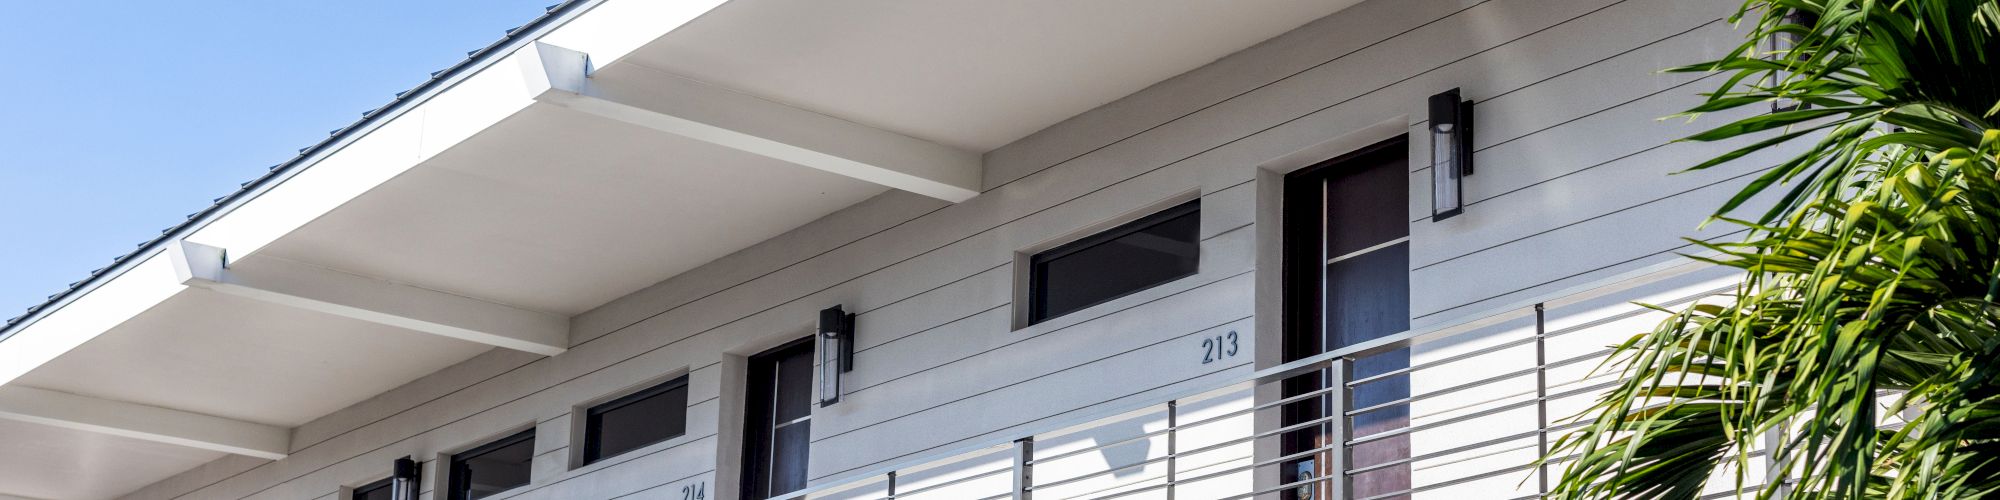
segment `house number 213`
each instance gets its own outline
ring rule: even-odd
[[[1207,364],[1235,356],[1238,352],[1238,333],[1234,330],[1227,333],[1204,339],[1202,343],[1204,352],[1201,364]]]

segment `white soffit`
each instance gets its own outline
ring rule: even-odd
[[[0,435],[6,440],[0,447],[0,498],[10,495],[29,499],[103,499],[115,497],[222,457],[224,453],[85,431],[0,419]]]
[[[575,315],[888,190],[884,186],[550,105],[533,106],[278,240],[264,251],[274,256],[368,276],[391,277],[398,281],[558,315]]]
[[[623,60],[895,132],[975,152],[989,151],[1053,124],[1360,2],[1356,0],[1261,0],[1254,2],[1203,0],[847,0],[732,0],[673,32],[629,54]],[[552,40],[556,44],[599,55],[587,49]]]
[[[488,350],[488,346],[201,290],[189,290],[16,380],[17,384],[115,401],[122,401],[281,427],[297,426]]]

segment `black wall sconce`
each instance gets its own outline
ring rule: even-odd
[[[818,323],[818,349],[822,373],[819,406],[824,407],[833,405],[841,400],[842,392],[841,382],[842,374],[853,370],[854,314],[845,312],[839,305],[820,311]]]
[[[419,481],[421,473],[420,465],[411,457],[403,457],[395,459],[392,477],[391,490],[391,500],[418,500],[419,488]]]
[[[1462,98],[1458,88],[1431,97],[1429,101],[1429,129],[1431,133],[1433,192],[1433,221],[1440,221],[1463,213],[1463,177],[1473,175],[1473,102]]]

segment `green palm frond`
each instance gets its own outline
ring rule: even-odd
[[[1745,283],[1728,302],[1694,305],[1617,347],[1614,360],[1627,378],[1580,417],[1584,427],[1558,440],[1547,460],[1565,471],[1551,496],[1559,498],[1696,498],[1725,477],[1744,490],[1755,453],[1768,453],[1776,477],[1789,479],[1787,498],[1974,498],[2000,491],[2000,168],[2000,0],[1751,0],[1734,20],[1755,20],[1747,42],[1726,58],[1673,70],[1726,73],[1730,78],[1689,116],[1785,101],[1804,105],[1727,123],[1685,139],[1709,143],[1755,135],[1763,139],[1690,168],[1705,169],[1775,147],[1799,152],[1755,179],[1717,211],[1713,222],[1745,226],[1751,235],[1736,243],[1693,242],[1717,254],[1705,260],[1745,271]],[[1753,202],[1772,206],[1752,221],[1724,217]],[[1772,52],[1761,44],[1776,35],[1794,38],[1792,47]],[[1743,493],[1772,499],[1780,480]],[[1791,22],[1794,10],[1812,14],[1808,24]],[[1902,416],[1907,425],[1883,426],[1890,416]]]

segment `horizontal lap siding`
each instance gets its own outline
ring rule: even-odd
[[[535,482],[511,498],[678,498],[679,487],[702,481],[714,493],[717,455],[737,444],[721,442],[723,395],[738,392],[723,372],[725,354],[742,355],[809,330],[815,310],[838,303],[859,314],[856,370],[848,375],[848,400],[815,415],[811,477],[823,479],[937,451],[972,440],[1008,438],[1052,419],[1155,398],[1248,373],[1254,330],[1256,166],[1347,133],[1401,117],[1420,131],[1425,96],[1455,86],[1480,101],[1479,174],[1468,179],[1466,216],[1430,224],[1423,157],[1412,159],[1412,205],[1412,221],[1413,315],[1430,320],[1666,256],[1685,235],[1715,237],[1727,231],[1693,232],[1694,225],[1758,159],[1694,175],[1663,176],[1718,147],[1667,142],[1696,128],[1654,119],[1684,108],[1715,80],[1655,71],[1713,56],[1739,42],[1722,20],[1735,0],[1373,0],[988,152],[984,195],[953,205],[893,191],[575,317],[572,350],[552,358],[492,351],[298,428],[292,457],[275,463],[229,457],[146,488],[130,498],[316,498],[384,475],[392,457],[415,454],[424,460],[529,425],[539,425]],[[1014,252],[1191,192],[1202,195],[1202,260],[1199,274],[1020,330],[1014,329]],[[691,373],[688,435],[577,470],[568,470],[572,406],[681,370]],[[1202,365],[1201,340],[1239,331],[1242,356]]]

